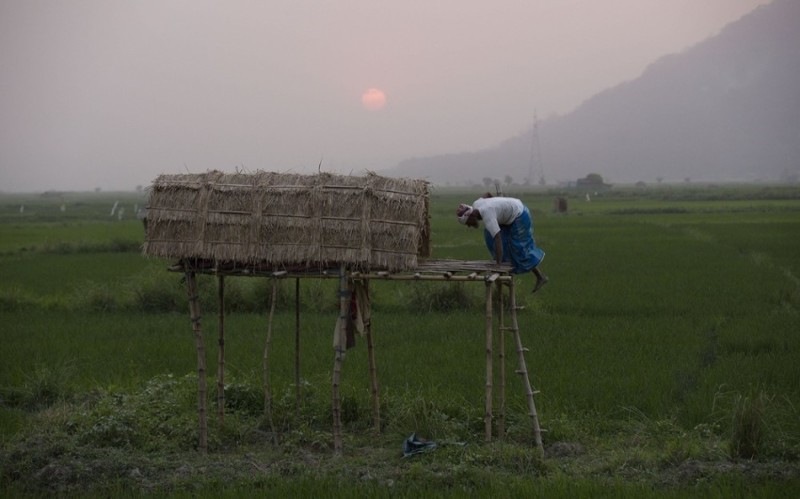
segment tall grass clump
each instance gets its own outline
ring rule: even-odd
[[[439,283],[426,283],[414,283],[408,299],[410,308],[416,312],[449,312],[463,310],[469,310],[474,308],[475,300],[466,288],[465,284],[460,282],[443,284]]]
[[[431,393],[421,389],[387,390],[382,395],[381,413],[384,420],[385,431],[403,437],[413,432],[430,439],[447,440],[468,440],[483,430],[483,414],[480,408],[457,396]]]
[[[764,453],[764,446],[767,429],[766,414],[771,400],[762,390],[752,395],[735,394],[733,401],[729,447],[729,451],[732,458],[752,459]]]
[[[732,460],[745,459],[761,459],[773,457],[796,459],[800,456],[800,416],[791,401],[769,394],[762,389],[752,389],[746,393],[734,392],[717,392],[714,403],[717,420],[726,442],[728,455]]]
[[[37,302],[36,298],[30,294],[25,292],[18,287],[0,289],[0,312],[12,312],[26,309],[35,306]]]
[[[67,399],[73,395],[72,379],[76,370],[75,365],[70,362],[51,364],[38,364],[24,374],[21,385],[2,387],[2,398],[5,404],[14,407],[18,407],[29,410],[37,410]]]
[[[87,281],[75,287],[71,301],[77,309],[84,310],[91,312],[111,312],[120,309],[123,305],[123,298],[120,289],[112,284],[108,283],[100,283],[92,281]]]
[[[133,304],[135,308],[143,312],[170,312],[185,311],[187,307],[187,297],[185,289],[177,276],[164,272],[155,274],[151,272],[137,275],[130,284],[133,298]]]

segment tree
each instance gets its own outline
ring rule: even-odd
[[[607,189],[611,187],[610,185],[604,183],[602,176],[596,173],[590,173],[585,177],[577,180],[576,185],[577,187],[582,189],[601,190]]]
[[[511,186],[511,185],[513,182],[513,177],[509,175],[506,175],[504,178],[504,182],[507,186]]]
[[[489,187],[493,184],[493,179],[489,177],[483,177],[482,181],[485,187],[486,185],[487,189]]]
[[[601,175],[596,173],[590,173],[584,179],[587,184],[602,184],[604,183],[603,179]]]

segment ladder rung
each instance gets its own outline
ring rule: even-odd
[[[521,374],[519,375],[527,374],[527,371],[525,370],[519,370],[519,369],[514,372],[517,374]]]
[[[521,351],[524,352],[529,352],[529,349],[526,347],[522,347]]]
[[[499,330],[508,331],[516,331],[517,329],[512,327],[504,326],[505,327],[500,327]]]
[[[526,307],[523,305],[519,306],[515,306],[514,309],[517,310],[524,310]]]

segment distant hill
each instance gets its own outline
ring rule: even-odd
[[[566,115],[541,121],[538,126],[539,145],[545,178],[548,183],[573,180],[592,172],[600,173],[607,182],[700,181],[798,180],[800,176],[800,0],[775,0],[725,27],[719,34],[680,53],[661,58],[647,68],[640,77],[597,94]],[[405,160],[384,174],[427,178],[436,183],[480,183],[485,176],[502,180],[507,174],[519,183],[528,178],[533,134],[531,130],[486,150]],[[533,184],[538,181],[538,173],[534,172]]]

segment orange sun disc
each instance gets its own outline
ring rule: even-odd
[[[386,103],[386,95],[380,89],[374,88],[369,88],[363,93],[361,98],[364,108],[371,111],[376,111],[382,109]]]

